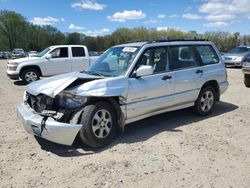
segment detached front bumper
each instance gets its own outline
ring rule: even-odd
[[[23,125],[25,130],[29,133],[43,138],[50,141],[60,144],[67,145],[72,145],[76,136],[83,125],[79,124],[69,124],[56,121],[53,118],[49,117],[46,118],[36,113],[34,110],[24,103],[23,103],[18,106],[17,111],[18,115],[22,120]]]

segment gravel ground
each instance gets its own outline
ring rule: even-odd
[[[16,114],[16,107],[21,102],[25,86],[19,81],[9,80],[6,75],[6,61],[0,61],[0,134],[0,187],[216,187],[220,188],[224,187],[249,188],[250,182],[250,88],[246,88],[243,83],[243,75],[240,69],[228,68],[228,74],[230,85],[226,93],[221,96],[221,102],[216,106],[213,114],[207,117],[198,117],[192,113],[192,110],[188,109],[167,113],[140,121],[127,126],[124,133],[118,133],[113,143],[105,148],[98,150],[92,150],[83,146],[78,142],[70,147],[55,144],[41,139],[37,139],[25,132]]]

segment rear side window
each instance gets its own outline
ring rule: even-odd
[[[199,54],[203,64],[205,65],[219,63],[219,59],[216,53],[212,47],[213,46],[207,45],[203,45],[205,46],[196,46],[196,48]]]
[[[84,57],[85,56],[85,52],[83,47],[72,47],[72,56],[75,57]]]
[[[183,69],[187,68],[194,67],[198,66],[192,46],[170,46],[169,49],[170,63],[173,70]]]

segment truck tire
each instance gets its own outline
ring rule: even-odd
[[[246,87],[250,87],[250,75],[246,74],[244,74],[244,83]]]
[[[22,71],[21,76],[20,76],[23,82],[28,84],[29,83],[33,82],[40,79],[40,74],[36,69],[32,69],[28,68],[30,69],[24,69],[26,70]]]
[[[114,110],[110,104],[106,102],[101,101],[99,102],[95,102],[90,104],[85,107],[80,120],[82,127],[79,133],[79,135],[81,142],[91,147],[98,148],[98,147],[102,147],[109,144],[111,142],[115,135],[117,130],[116,115]]]
[[[213,109],[214,106],[216,101],[216,93],[214,88],[210,86],[207,86],[201,90],[199,95],[195,103],[194,110],[196,114],[203,116],[210,114]]]

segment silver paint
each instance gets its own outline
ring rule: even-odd
[[[136,78],[130,78],[133,68],[143,51],[149,47],[184,44],[181,42],[165,42],[163,43],[152,43],[148,44],[142,43],[134,43],[133,46],[141,46],[141,50],[137,55],[125,75],[117,77],[103,78],[82,73],[76,72],[60,75],[32,83],[27,86],[27,92],[33,95],[43,94],[54,97],[60,93],[60,95],[64,94],[73,97],[118,97],[122,102],[120,106],[123,115],[119,119],[122,129],[126,123],[130,123],[141,119],[165,112],[188,107],[193,106],[199,94],[201,88],[207,81],[214,80],[219,84],[220,94],[224,93],[228,86],[226,78],[226,68],[220,55],[219,57],[220,63],[216,64],[168,72]],[[70,145],[73,141],[81,127],[79,124],[75,124],[81,113],[80,112],[70,122],[73,124],[68,124],[57,122],[50,118],[46,122],[47,131],[43,133],[42,137],[51,141],[63,144]],[[34,134],[31,128],[31,124],[40,125],[42,117],[34,112],[23,104],[18,107],[18,112],[23,121],[25,129],[30,133]],[[93,80],[74,87],[66,88],[78,79],[91,79]],[[212,42],[185,42],[185,44],[211,44],[219,55],[219,52]],[[170,75],[173,79],[167,80],[160,79],[165,75]],[[202,69],[204,74],[195,74],[196,69]],[[119,45],[123,47],[128,45]],[[132,46],[130,43],[128,46]]]

